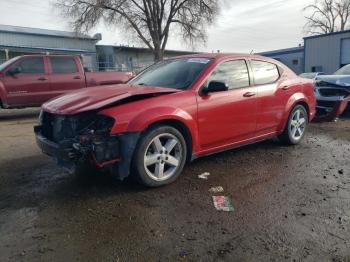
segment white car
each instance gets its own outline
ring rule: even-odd
[[[317,106],[319,109],[323,109],[327,112],[331,111],[336,103],[336,102],[341,101],[350,94],[350,64],[341,68],[332,75],[318,75],[315,79],[316,84],[315,85],[315,93],[317,101]]]

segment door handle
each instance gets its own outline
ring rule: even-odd
[[[245,97],[251,97],[256,95],[256,93],[252,92],[247,92],[242,95]]]
[[[290,86],[286,85],[282,87],[282,90],[289,90],[290,88]]]
[[[41,77],[36,80],[43,81],[49,80],[48,79],[44,77]]]
[[[73,79],[80,80],[82,78],[80,76],[77,76],[73,77]]]

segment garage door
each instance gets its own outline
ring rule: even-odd
[[[350,64],[350,38],[347,38],[342,40],[341,53],[341,65]]]

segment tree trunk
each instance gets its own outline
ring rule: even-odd
[[[164,53],[162,49],[160,48],[155,48],[153,52],[154,56],[154,60],[155,62],[162,61],[163,59]]]

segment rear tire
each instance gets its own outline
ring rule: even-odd
[[[132,163],[132,175],[137,181],[146,186],[151,187],[157,187],[172,183],[178,178],[182,171],[186,162],[187,150],[185,139],[181,133],[175,128],[171,126],[161,125],[157,125],[147,130],[141,137],[135,150],[135,151]]]
[[[284,130],[282,134],[278,137],[280,141],[286,144],[293,145],[299,144],[303,138],[306,132],[308,124],[308,115],[307,111],[304,106],[300,105],[296,105],[291,112]]]

